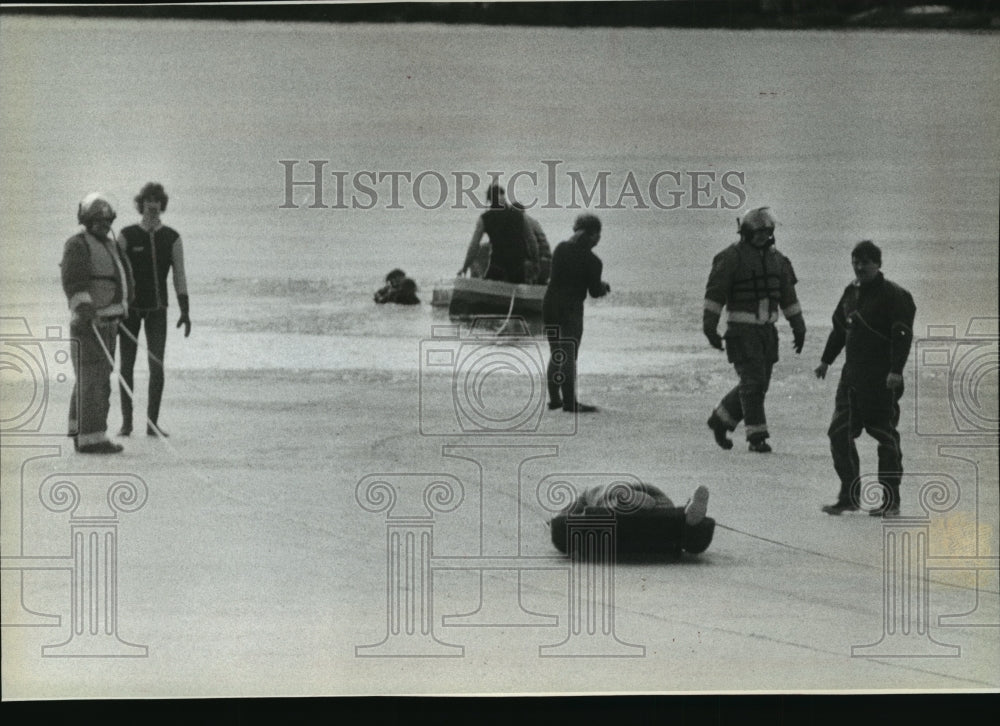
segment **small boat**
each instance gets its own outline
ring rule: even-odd
[[[435,282],[432,292],[431,306],[437,308],[449,308],[453,290],[453,281],[449,279]]]
[[[543,300],[546,289],[545,285],[515,284],[502,281],[475,278],[457,277],[449,283],[440,283],[434,287],[432,305],[442,307],[447,304],[450,317],[460,319],[481,316],[518,316],[528,319],[541,318]]]

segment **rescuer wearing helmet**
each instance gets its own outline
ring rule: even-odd
[[[793,330],[795,353],[801,353],[805,337],[805,325],[795,290],[797,280],[790,261],[774,247],[775,220],[767,206],[749,211],[739,223],[739,240],[715,256],[706,289],[703,314],[703,331],[712,346],[726,352],[739,377],[739,384],[725,395],[707,421],[722,449],[732,449],[732,442],[727,436],[743,419],[750,452],[770,453],[764,403],[774,363],[778,360],[778,334],[775,326],[780,308]],[[727,325],[723,341],[716,329],[724,307],[727,312]]]
[[[72,315],[70,327],[71,337],[76,343],[71,350],[76,380],[70,404],[69,435],[73,437],[76,449],[82,453],[108,454],[121,452],[123,447],[108,440],[106,435],[117,325],[127,315],[133,292],[131,266],[109,234],[116,215],[110,203],[98,192],[86,196],[79,204],[77,218],[84,230],[70,237],[65,244],[61,265],[61,281]]]

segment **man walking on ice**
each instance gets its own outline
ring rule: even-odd
[[[780,309],[792,327],[795,353],[801,353],[805,337],[805,325],[795,289],[797,280],[790,261],[774,248],[775,221],[767,206],[747,212],[739,224],[739,240],[715,256],[706,289],[703,314],[703,331],[712,347],[726,352],[739,377],[739,383],[725,395],[708,420],[719,447],[729,450],[733,444],[726,434],[734,430],[740,421],[744,420],[749,452],[764,453],[771,452],[764,405],[774,363],[778,361],[778,336],[775,324]],[[724,339],[716,332],[724,306],[727,311],[727,326]]]
[[[912,329],[916,308],[910,293],[898,285],[885,279],[880,270],[882,259],[880,248],[867,239],[854,246],[851,259],[856,278],[845,290],[834,312],[833,325],[815,375],[822,379],[840,351],[846,348],[846,359],[836,393],[834,414],[828,431],[834,466],[841,483],[837,501],[821,509],[833,516],[858,509],[859,459],[855,441],[865,429],[878,443],[878,478],[883,490],[883,504],[869,513],[874,516],[897,516],[900,508],[899,486],[902,474],[902,457],[897,427],[900,413],[899,404],[904,388],[902,372],[910,351],[913,336]]]

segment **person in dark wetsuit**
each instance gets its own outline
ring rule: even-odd
[[[538,255],[535,238],[522,211],[507,204],[503,187],[494,183],[488,190],[489,209],[479,217],[462,267],[457,276],[463,276],[473,265],[480,251],[480,244],[484,234],[488,237],[491,250],[490,264],[483,278],[521,284],[534,278]]]
[[[171,271],[180,315],[175,327],[184,329],[184,336],[189,337],[191,329],[190,309],[184,262],[183,245],[179,232],[161,223],[160,215],[167,210],[168,196],[161,184],[150,182],[144,185],[134,200],[137,209],[142,216],[140,223],[122,228],[120,243],[135,273],[135,302],[123,324],[127,331],[120,334],[122,384],[120,384],[122,421],[118,436],[129,436],[133,429],[133,399],[126,387],[134,394],[133,375],[138,349],[135,340],[144,326],[148,356],[149,377],[146,434],[167,437],[158,422],[165,377],[163,369],[168,326],[167,311],[169,300],[167,278]]]
[[[407,277],[403,270],[396,268],[386,275],[385,281],[386,285],[374,293],[373,300],[378,304],[392,303],[404,305],[418,305],[420,301],[416,294],[418,288],[415,281]]]
[[[602,280],[603,263],[592,251],[601,238],[601,221],[593,214],[582,214],[575,220],[573,237],[556,245],[552,259],[551,275],[543,302],[543,318],[551,352],[547,375],[550,409],[587,413],[597,411],[596,407],[579,403],[576,397],[576,363],[583,331],[584,302],[588,294],[596,298],[606,295],[611,287]]]
[[[575,546],[568,541],[573,521],[586,525],[586,518],[614,513],[615,548],[618,555],[628,556],[647,555],[662,555],[677,556],[684,552],[695,554],[703,553],[711,543],[716,523],[713,518],[706,516],[709,492],[705,486],[698,486],[687,504],[679,508],[657,487],[643,483],[617,483],[593,487],[580,495],[549,522],[551,539],[554,545],[560,552],[582,557],[599,553],[584,551],[569,552]]]

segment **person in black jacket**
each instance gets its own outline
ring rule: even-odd
[[[543,321],[549,342],[551,355],[547,370],[549,409],[585,413],[596,412],[596,407],[578,402],[576,396],[576,363],[583,331],[584,303],[588,293],[596,299],[610,293],[610,286],[602,280],[603,263],[593,252],[601,237],[601,221],[593,214],[581,214],[574,222],[572,238],[558,244],[553,253],[550,279],[543,300]]]
[[[682,553],[699,554],[707,550],[713,538],[716,522],[707,513],[709,490],[703,484],[697,487],[688,503],[682,507],[676,506],[664,492],[655,486],[644,483],[619,482],[615,484],[597,486],[589,489],[580,495],[549,522],[551,541],[560,552],[584,559],[601,553],[588,551],[587,547],[570,541],[573,524],[587,526],[588,518],[614,516],[615,550],[621,556],[666,555],[676,557]]]
[[[137,348],[135,341],[144,323],[149,365],[149,386],[147,408],[147,435],[168,436],[157,424],[165,379],[163,365],[167,335],[168,273],[173,271],[173,283],[181,313],[177,323],[178,328],[183,326],[185,338],[189,336],[191,327],[182,242],[179,233],[161,223],[160,216],[167,208],[168,196],[161,184],[150,182],[143,186],[134,201],[142,217],[141,223],[125,227],[121,232],[119,243],[132,265],[136,287],[135,300],[120,336],[121,352],[121,373],[124,383],[121,388],[122,425],[118,436],[129,436],[133,429],[133,401],[124,385],[134,392],[133,377]]]
[[[834,312],[833,327],[814,375],[825,379],[828,367],[846,347],[846,357],[835,399],[835,410],[828,432],[834,466],[840,480],[840,490],[836,503],[822,507],[824,512],[835,515],[859,509],[860,469],[855,441],[865,429],[878,443],[878,476],[883,492],[883,504],[869,513],[874,516],[898,516],[900,508],[899,487],[903,471],[898,424],[900,413],[899,402],[904,390],[903,370],[911,347],[916,308],[910,293],[881,274],[882,250],[872,242],[865,239],[852,250],[852,264],[857,278],[845,290]]]

